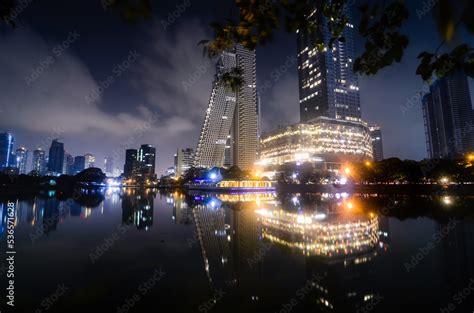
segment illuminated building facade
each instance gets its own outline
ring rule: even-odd
[[[37,149],[33,151],[32,169],[35,173],[37,175],[44,175],[46,171],[46,152],[40,148]]]
[[[175,174],[178,178],[179,177],[185,174],[187,170],[191,168],[193,164],[194,158],[194,150],[190,148],[185,148],[187,149],[178,149],[176,154],[175,155]]]
[[[225,51],[219,56],[216,68],[216,75],[213,85],[211,95],[195,153],[194,166],[199,167],[222,167],[225,163],[238,166],[242,169],[252,169],[256,159],[258,132],[258,111],[256,89],[256,71],[255,52],[247,50],[238,44],[230,51]],[[221,81],[222,75],[236,67],[242,71],[243,84],[237,92],[233,91]]]
[[[95,156],[91,154],[86,154],[84,155],[85,161],[85,168],[90,168],[95,167]]]
[[[16,167],[18,168],[19,172],[19,174],[26,174],[27,172],[28,151],[25,147],[21,147],[16,150],[15,158],[16,156]]]
[[[363,122],[356,122],[319,117],[310,124],[305,124],[301,123],[288,126],[266,134],[262,136],[260,147],[260,164],[265,165],[277,165],[294,162],[303,162],[310,161],[314,162],[321,161],[342,162],[348,159],[372,159],[373,155],[372,146],[372,142],[367,124]]]
[[[0,136],[0,171],[2,171],[7,168],[12,164],[12,157],[13,151],[14,137],[9,133],[1,133]]]
[[[155,178],[155,166],[156,152],[156,148],[148,144],[143,144],[138,151],[137,158],[139,169],[139,175],[144,178],[152,179]]]
[[[381,128],[378,126],[370,126],[369,128],[372,141],[373,155],[374,162],[375,161],[380,161],[384,159],[383,145],[382,132]]]
[[[354,25],[349,22],[343,31],[344,42],[336,40],[330,48],[329,44],[331,33],[327,24],[327,20],[322,13],[323,1],[312,1],[315,3],[314,10],[308,14],[307,19],[317,26],[315,31],[300,30],[297,34],[298,68],[299,82],[300,122],[305,123],[321,116],[352,121],[361,121],[361,115],[358,81],[357,75],[353,71],[353,64],[355,59],[354,38]],[[322,41],[326,44],[323,52],[318,49],[317,44]],[[350,11],[346,9],[348,15],[350,21]]]

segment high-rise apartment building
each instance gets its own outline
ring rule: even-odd
[[[383,145],[382,132],[381,127],[375,125],[369,127],[370,134],[372,142],[373,153],[373,157],[374,161],[380,161],[384,159]]]
[[[253,167],[256,158],[258,135],[258,110],[256,88],[256,69],[255,52],[247,50],[238,44],[230,51],[225,51],[219,56],[216,67],[216,76],[212,86],[211,95],[195,153],[194,165],[198,167],[212,167],[216,166],[223,167],[227,152],[227,159],[232,159],[231,163],[245,170]],[[236,67],[241,70],[243,82],[238,91],[233,91],[222,82],[221,76]],[[226,145],[229,149],[226,153]]]
[[[75,175],[74,164],[74,157],[70,154],[65,154],[65,158],[64,163],[65,161],[64,169],[65,167],[65,173],[68,175]]]
[[[36,175],[44,175],[46,172],[46,152],[40,148],[37,149],[33,151],[32,170],[35,174]]]
[[[315,1],[314,11],[309,12],[307,18],[317,25],[316,31],[299,30],[297,36],[299,87],[300,121],[306,123],[319,116],[354,121],[360,121],[361,117],[358,81],[357,75],[353,71],[353,65],[355,57],[354,44],[354,25],[348,22],[342,34],[345,39],[344,43],[336,40],[331,47],[329,43],[331,36],[327,23],[327,19],[322,13],[323,1]],[[326,43],[323,51],[318,50],[317,43],[322,42]],[[350,16],[350,10],[345,8],[346,12]]]
[[[194,150],[191,148],[188,148],[184,149],[178,149],[176,154],[175,155],[175,168],[174,166],[175,174],[178,178],[179,177],[185,174],[187,170],[191,168],[193,164],[194,158]]]
[[[2,172],[12,164],[14,138],[11,133],[0,133],[0,172]]]
[[[429,93],[425,94],[422,99],[422,106],[425,125],[425,132],[428,156],[430,158],[454,158],[461,157],[465,154],[474,151],[474,135],[472,131],[472,127],[474,120],[468,82],[466,75],[460,72],[448,76],[437,80],[430,87]]]
[[[63,143],[58,141],[58,139],[54,139],[56,140],[53,140],[51,146],[49,150],[48,169],[49,173],[53,175],[59,175],[63,174],[65,152]]]
[[[28,151],[25,147],[24,147],[21,147],[16,150],[15,158],[16,162],[16,167],[18,168],[19,174],[26,174],[27,172]]]
[[[107,176],[114,176],[114,160],[112,156],[109,156],[104,159],[104,166],[105,172]]]

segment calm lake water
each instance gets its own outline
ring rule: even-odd
[[[415,199],[402,196],[358,195],[333,193],[305,194],[191,194],[115,189],[110,189],[102,192],[91,193],[78,199],[58,199],[54,192],[16,202],[16,264],[15,272],[16,304],[14,312],[294,312],[408,312],[422,308],[424,312],[474,312],[474,223],[470,216],[471,200],[444,195]],[[6,200],[1,204],[2,220],[1,237],[2,293],[1,306],[5,307],[5,295]],[[412,210],[406,218],[399,215],[405,210]],[[431,208],[440,214],[431,214]]]

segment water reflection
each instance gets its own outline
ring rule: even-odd
[[[393,249],[403,231],[393,234],[394,220],[386,214],[399,214],[404,206],[431,208],[438,206],[443,213],[455,211],[458,204],[471,204],[466,199],[450,196],[450,209],[446,210],[445,195],[415,200],[407,197],[383,197],[376,195],[352,195],[344,193],[286,194],[265,193],[261,194],[162,193],[159,198],[155,190],[121,189],[115,188],[99,192],[85,191],[73,200],[58,194],[45,193],[32,198],[17,201],[17,226],[24,224],[28,234],[34,234],[36,243],[45,239],[31,229],[42,229],[42,234],[68,232],[66,220],[84,221],[74,225],[100,234],[98,238],[84,248],[84,256],[94,249],[104,236],[100,229],[110,219],[113,224],[132,225],[136,231],[127,232],[111,250],[111,254],[121,250],[131,253],[130,243],[136,245],[136,238],[147,238],[145,245],[153,246],[135,264],[137,272],[150,264],[149,260],[166,260],[168,255],[163,252],[165,239],[179,254],[182,259],[172,259],[183,268],[193,265],[199,266],[199,275],[188,282],[203,287],[199,279],[206,285],[211,302],[215,300],[216,312],[238,307],[241,311],[280,312],[285,301],[294,297],[298,288],[310,282],[308,292],[292,311],[352,312],[361,311],[379,298],[385,299],[373,312],[385,311],[402,298],[402,291],[391,294],[389,285],[400,277],[409,278],[413,275],[419,275],[418,271],[407,273],[402,264],[410,259],[414,252],[405,252],[404,247]],[[425,293],[435,298],[430,308],[436,309],[449,302],[453,294],[466,287],[474,273],[474,227],[470,219],[460,219],[456,228],[440,238],[436,251],[428,255],[426,263],[440,264],[429,274],[441,276],[443,289],[434,287],[414,291],[421,296]],[[190,294],[192,305],[187,311],[195,311],[199,304],[210,299],[197,296],[200,291]],[[441,232],[448,225],[442,218],[430,223],[435,232]],[[383,264],[390,264],[390,270],[395,269],[391,282],[380,278],[390,276]],[[415,251],[427,241],[417,243],[415,236],[406,241],[414,246]],[[6,202],[2,202],[2,234],[5,227]],[[403,295],[405,303],[415,303],[409,290]],[[218,299],[211,298],[223,289],[228,296]],[[108,256],[101,260],[105,267],[115,259]],[[59,245],[56,254],[67,254],[68,250]],[[101,223],[90,224],[84,220],[100,219]],[[135,277],[134,268],[123,275]],[[406,225],[396,219],[395,227]],[[165,214],[166,219],[157,218],[157,214]],[[425,274],[415,277],[422,280]]]

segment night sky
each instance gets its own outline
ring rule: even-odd
[[[211,90],[214,68],[197,44],[200,40],[211,37],[209,23],[233,13],[231,2],[219,0],[153,1],[154,18],[132,25],[124,22],[117,11],[103,8],[100,0],[62,1],[42,0],[33,2],[18,16],[16,29],[0,27],[0,131],[9,131],[15,135],[15,148],[25,146],[31,151],[39,147],[48,149],[52,138],[62,138],[67,152],[74,156],[92,152],[97,158],[96,165],[103,166],[103,158],[107,155],[120,156],[115,166],[123,168],[124,150],[147,142],[157,147],[157,173],[161,174],[166,168],[173,165],[173,155],[177,148],[195,147]],[[415,73],[417,64],[416,56],[423,50],[434,51],[441,41],[434,29],[431,12],[418,19],[416,11],[423,7],[423,1],[410,1],[411,17],[402,30],[410,37],[411,43],[401,63],[384,70],[374,77],[360,77],[360,91],[363,119],[383,127],[385,157],[395,156],[400,158],[419,159],[427,157],[421,108],[417,93],[427,88]],[[279,33],[272,44],[257,49],[257,65],[258,85],[269,81],[270,87],[261,91],[261,103],[263,130],[270,130],[278,125],[297,122],[299,114],[296,61],[296,39],[294,34]],[[474,43],[472,38],[461,32],[448,48],[460,42]],[[286,63],[290,67],[275,80],[275,70]],[[174,10],[182,12],[176,20],[167,18]],[[363,43],[359,37],[355,40],[360,53]],[[106,81],[110,85],[101,92],[96,92]],[[177,5],[184,7],[184,13]]]

